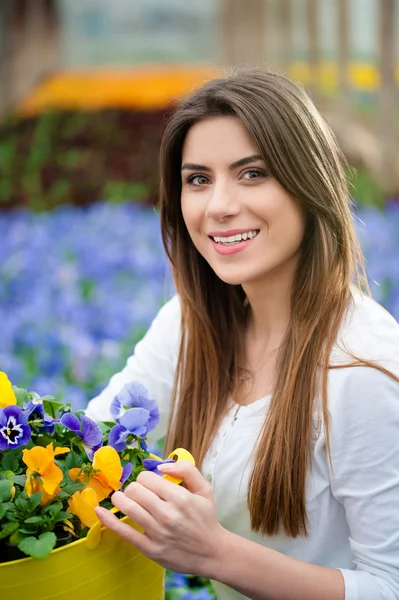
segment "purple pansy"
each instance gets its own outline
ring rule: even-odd
[[[149,412],[146,426],[146,433],[143,435],[137,434],[141,437],[145,437],[149,431],[153,430],[158,425],[159,419],[159,410],[156,401],[149,398],[147,389],[140,382],[132,381],[125,385],[119,393],[114,399],[111,404],[110,411],[113,418],[118,423],[127,410],[133,407],[137,409],[144,409]]]
[[[41,432],[45,431],[51,434],[53,433],[56,420],[47,414],[44,410],[43,400],[38,397],[34,397],[25,405],[23,411],[27,416],[29,421],[36,419],[39,419],[43,421],[43,427],[41,427]]]
[[[91,419],[84,415],[80,415],[79,419],[76,415],[70,413],[64,413],[60,420],[61,424],[72,431],[82,440],[85,451],[90,461],[92,462],[95,451],[102,447],[103,441],[103,436],[100,427]]]
[[[176,462],[172,459],[168,459],[160,460],[148,458],[149,459],[144,459],[144,465],[145,469],[151,471],[160,476],[162,476],[165,474],[158,470],[158,467],[163,464]]]
[[[125,411],[119,420],[119,423],[110,430],[108,440],[108,444],[114,447],[119,452],[123,451],[129,443],[130,443],[134,440],[134,436],[141,438],[145,437],[148,432],[148,426],[150,415],[149,411],[143,408],[131,408]]]
[[[31,437],[31,430],[28,424],[28,418],[19,406],[11,405],[0,410],[0,450],[4,451],[8,449],[13,449],[24,445],[28,443]]]

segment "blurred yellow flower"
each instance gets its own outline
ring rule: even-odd
[[[98,472],[89,475],[87,487],[92,489],[96,492],[99,503],[113,491],[119,490],[121,487],[122,468],[119,455],[112,446],[103,446],[94,453],[93,462],[93,469]],[[85,481],[85,473],[78,468],[74,468],[69,471],[70,479],[75,480],[79,478],[80,481]]]
[[[41,113],[47,110],[66,109],[101,110],[105,108],[114,107],[143,110],[158,110],[174,103],[176,99],[186,95],[207,81],[222,74],[221,70],[212,66],[182,65],[142,67],[122,69],[111,68],[70,70],[57,72],[40,83],[23,99],[18,108],[18,112],[25,116]]]
[[[99,520],[94,510],[99,504],[97,494],[91,487],[87,487],[84,489],[74,493],[68,502],[68,509],[71,513],[76,515],[85,526],[91,527]]]
[[[14,405],[17,403],[15,394],[12,388],[12,385],[7,376],[5,372],[0,372],[0,410],[10,405]]]
[[[63,478],[62,470],[55,464],[54,460],[55,456],[69,452],[69,448],[63,448],[59,447],[54,449],[51,442],[46,448],[39,446],[23,450],[23,455],[22,460],[27,465],[25,489],[28,497],[39,490],[42,494],[41,504],[45,504],[60,491],[59,485]]]

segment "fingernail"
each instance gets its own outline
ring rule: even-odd
[[[94,508],[95,512],[98,516],[106,515],[109,512],[103,507],[99,506]]]
[[[159,469],[157,470],[164,471],[173,470],[174,466],[174,464],[172,463],[164,463],[166,464],[162,464],[157,467]]]

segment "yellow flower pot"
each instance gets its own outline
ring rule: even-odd
[[[16,600],[120,600],[164,600],[165,569],[145,556],[128,542],[105,527],[98,521],[90,529],[86,537],[52,551],[49,557],[44,560],[28,558],[2,563],[0,555],[0,598]],[[194,458],[186,449],[178,448],[168,456],[177,460],[188,460],[195,465]],[[165,474],[164,478],[178,485],[182,480]],[[122,520],[131,526],[140,529],[125,516]],[[158,456],[150,455],[150,457],[162,461]]]
[[[94,544],[86,538],[81,539],[53,551],[45,561],[28,558],[0,564],[0,598],[18,600],[115,600],[121,598],[128,600],[164,600],[165,569],[146,557],[125,540],[103,526]],[[124,521],[134,526],[130,520],[124,517]]]

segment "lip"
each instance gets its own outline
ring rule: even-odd
[[[223,237],[227,237],[239,234],[247,233],[251,231],[255,231],[260,232],[259,228],[248,228],[244,229],[236,229],[224,231],[213,231],[209,233],[208,232],[208,236],[212,236],[213,237],[218,236]]]
[[[214,241],[211,237],[209,238],[214,249],[219,255],[230,255],[238,253],[244,250],[250,246],[258,236],[259,234],[253,238],[242,241],[236,244],[232,244],[227,246],[221,244]],[[249,230],[244,230],[236,233],[243,233]]]

